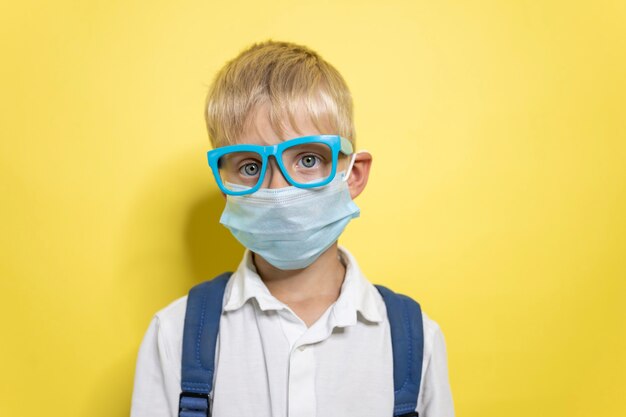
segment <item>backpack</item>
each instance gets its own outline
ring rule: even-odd
[[[226,284],[232,273],[225,273],[211,280],[201,283],[191,289],[188,296],[184,326],[181,371],[181,392],[179,400],[179,417],[211,417],[209,394],[212,390],[216,344]],[[394,379],[394,417],[420,417],[415,411],[421,382],[423,350],[423,325],[420,305],[409,297],[394,292],[380,285],[375,285],[385,301],[390,327],[393,353]]]

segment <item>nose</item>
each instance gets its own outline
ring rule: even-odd
[[[273,189],[282,188],[290,186],[290,184],[284,176],[277,163],[274,157],[270,157],[268,160],[268,166],[265,175],[264,183],[263,187]]]

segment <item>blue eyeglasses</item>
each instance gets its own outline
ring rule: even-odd
[[[339,152],[346,155],[352,154],[353,148],[349,140],[337,135],[316,135],[292,139],[275,145],[266,146],[249,144],[243,144],[221,147],[207,152],[208,162],[211,168],[218,186],[225,194],[237,196],[254,193],[262,186],[268,163],[269,156],[273,156],[282,174],[289,183],[300,188],[311,188],[323,186],[331,182],[336,175]]]

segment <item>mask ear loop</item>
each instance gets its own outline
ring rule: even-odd
[[[353,153],[351,159],[349,166],[347,170],[347,174],[346,175],[343,179],[343,181],[347,181],[348,180],[350,176],[355,162],[356,156],[359,153],[364,152],[366,151],[358,151],[360,152]]]

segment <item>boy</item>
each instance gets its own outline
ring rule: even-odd
[[[365,278],[351,254],[336,243],[346,224],[360,213],[353,200],[366,188],[372,157],[368,152],[353,152],[355,134],[352,119],[352,99],[343,77],[311,49],[290,43],[269,41],[251,46],[227,64],[217,75],[207,97],[206,122],[214,150],[209,152],[209,163],[226,202],[221,221],[247,249],[243,260],[226,285],[216,347],[214,383],[210,397],[212,417],[341,417],[352,416],[391,417],[394,409],[394,375],[390,328],[384,301],[375,287]],[[181,298],[155,314],[139,351],[131,411],[131,417],[174,417],[178,415],[181,378],[181,352],[187,297]],[[423,348],[422,381],[416,409],[420,417],[452,417],[454,413],[448,379],[444,338],[437,324],[423,314]]]

